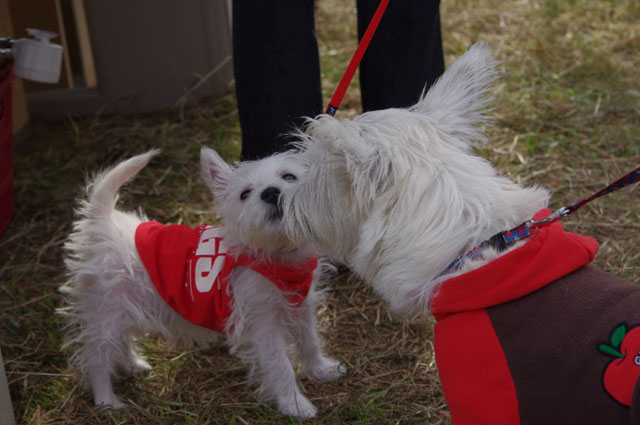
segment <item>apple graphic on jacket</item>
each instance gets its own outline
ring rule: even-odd
[[[620,403],[626,406],[630,406],[637,381],[640,376],[640,326],[634,327],[627,331],[626,326],[623,324],[615,328],[611,335],[610,344],[601,344],[597,347],[600,351],[614,358],[606,367],[603,377],[603,381],[604,387],[611,397]]]

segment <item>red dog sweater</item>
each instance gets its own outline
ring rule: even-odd
[[[226,322],[232,312],[233,302],[228,288],[230,272],[237,266],[248,267],[267,278],[284,293],[290,303],[300,305],[307,296],[317,264],[317,258],[311,258],[300,264],[286,264],[278,262],[258,263],[255,258],[245,255],[235,257],[229,253],[221,235],[221,226],[202,225],[194,229],[184,225],[166,225],[153,221],[140,224],[136,229],[135,242],[140,257],[148,273],[158,292],[169,306],[190,322],[220,332],[224,332]]]
[[[442,282],[432,301],[431,310],[437,321],[434,331],[435,354],[444,393],[449,405],[453,425],[581,424],[606,425],[640,423],[640,385],[637,385],[640,369],[640,286],[585,266],[593,260],[598,248],[595,239],[566,232],[558,222],[543,228],[524,245],[477,269]],[[533,218],[538,219],[548,216],[551,211],[543,210]]]

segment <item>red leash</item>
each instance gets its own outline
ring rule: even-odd
[[[389,0],[381,0],[379,5],[362,38],[344,74],[341,79],[339,84],[325,112],[333,116],[338,110],[350,83],[362,59],[387,7]]]

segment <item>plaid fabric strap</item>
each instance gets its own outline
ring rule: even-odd
[[[527,239],[536,233],[537,229],[546,226],[571,214],[589,202],[600,197],[627,186],[640,181],[640,166],[634,170],[609,185],[603,189],[586,198],[559,209],[549,216],[543,219],[535,221],[529,220],[512,229],[500,232],[496,234],[476,247],[468,251],[462,256],[453,261],[445,270],[442,274],[446,274],[458,271],[466,260],[483,259],[482,251],[488,247],[496,248],[499,252],[504,250],[511,245],[521,240]]]

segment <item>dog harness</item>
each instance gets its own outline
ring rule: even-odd
[[[136,229],[135,242],[140,257],[150,277],[158,292],[168,305],[190,322],[219,332],[224,332],[226,323],[233,309],[233,301],[229,291],[229,277],[232,270],[237,266],[247,267],[267,278],[283,292],[288,302],[296,306],[302,304],[308,294],[312,282],[313,272],[317,266],[317,258],[313,257],[299,264],[286,264],[279,262],[259,262],[253,257],[246,255],[235,256],[230,254],[222,237],[222,226],[202,225],[194,229],[185,225],[164,225],[158,222],[151,221],[140,224]]]
[[[435,354],[445,397],[449,405],[453,425],[583,424],[604,425],[640,423],[640,286],[584,265],[592,261],[598,249],[598,243],[592,238],[565,232],[558,221],[542,229],[525,244],[476,269],[442,282],[432,300],[431,311],[437,321],[434,330]],[[541,210],[533,219],[540,219],[550,215],[550,210]]]

